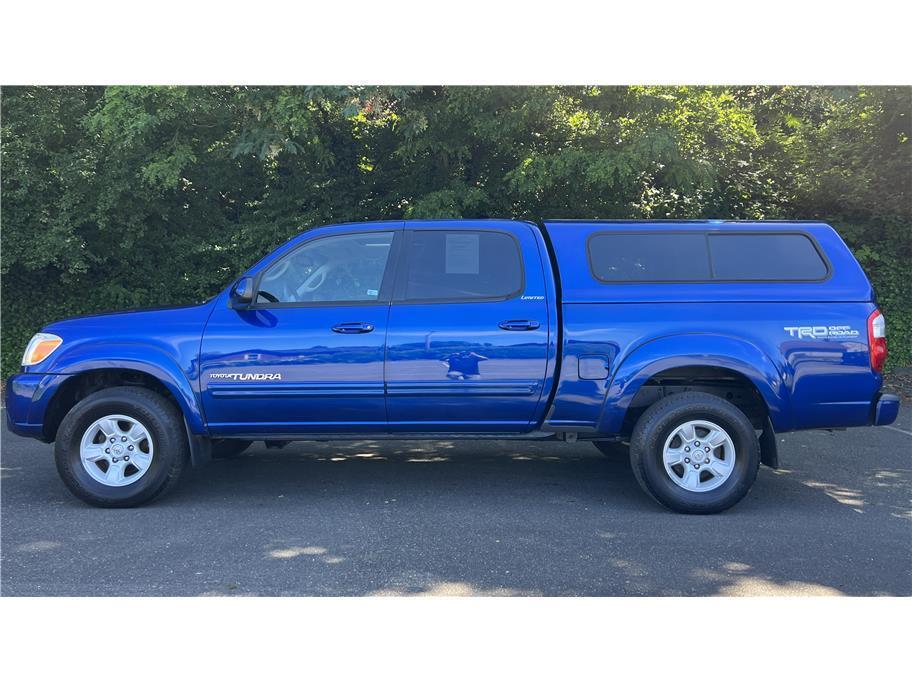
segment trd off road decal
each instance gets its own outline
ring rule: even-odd
[[[282,378],[281,373],[210,373],[209,380],[217,380],[219,379],[237,381],[280,381]]]
[[[847,325],[819,325],[817,326],[799,326],[783,327],[784,331],[788,332],[791,337],[801,339],[813,339],[817,340],[828,339],[848,339],[860,337],[860,331]]]

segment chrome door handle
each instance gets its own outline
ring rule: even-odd
[[[338,324],[332,327],[333,332],[344,334],[359,334],[368,333],[374,330],[374,325],[363,322],[348,322]]]
[[[533,320],[510,320],[499,323],[499,327],[508,331],[525,331],[538,329],[540,326],[540,322]]]

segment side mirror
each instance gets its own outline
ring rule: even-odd
[[[242,309],[247,307],[252,303],[254,294],[254,285],[252,277],[243,277],[235,284],[231,292],[230,299],[233,308]]]

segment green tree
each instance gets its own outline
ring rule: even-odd
[[[912,365],[912,315],[909,266],[912,246],[910,88],[687,87],[385,87],[20,87],[3,89],[0,158],[2,165],[2,375],[14,372],[27,337],[55,318],[101,310],[198,300],[214,294],[244,268],[279,243],[315,225],[356,220],[417,217],[786,218],[822,219],[837,227],[870,274],[888,318],[892,364]]]

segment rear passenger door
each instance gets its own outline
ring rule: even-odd
[[[442,223],[411,223],[405,231],[402,255],[388,326],[386,372],[388,419],[392,432],[519,432],[528,430],[540,400],[545,379],[548,350],[548,307],[539,252],[532,225],[520,223],[461,223],[457,225]]]

